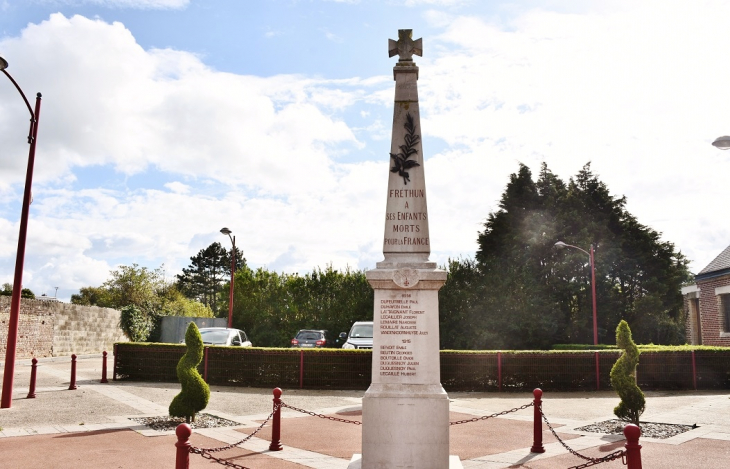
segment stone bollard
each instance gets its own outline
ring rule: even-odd
[[[273,405],[275,410],[272,419],[272,440],[268,450],[275,451],[279,451],[283,449],[283,448],[280,442],[280,426],[281,404],[281,400],[282,390],[279,388],[275,388],[273,391],[274,398],[273,401]]]
[[[72,354],[71,359],[72,359],[71,364],[71,378],[70,385],[68,389],[71,390],[75,390],[77,389],[76,382],[76,358],[77,358],[75,354]]]
[[[541,402],[541,398],[543,393],[541,389],[537,388],[533,391],[534,399],[534,427],[533,444],[530,451],[533,453],[544,453],[545,451],[542,442],[542,423]]]
[[[107,352],[103,351],[102,375],[102,377],[100,383],[108,383],[107,376]]]
[[[189,469],[189,458],[191,445],[189,439],[192,433],[191,427],[187,423],[182,423],[176,427],[176,431],[175,432],[178,440],[175,444],[176,448],[176,460],[175,469]]]
[[[626,453],[626,461],[627,469],[642,469],[641,455],[640,451],[642,446],[639,443],[639,439],[641,432],[640,428],[633,424],[627,424],[624,428],[623,432],[627,441],[625,445]]]
[[[36,380],[37,364],[38,360],[35,358],[32,359],[31,371],[29,391],[27,398],[35,398],[36,396],[35,392],[36,384]]]

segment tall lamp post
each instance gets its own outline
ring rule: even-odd
[[[229,237],[232,243],[231,270],[231,275],[229,293],[229,301],[228,324],[227,328],[232,328],[233,297],[234,291],[234,277],[236,261],[236,255],[235,236],[231,236],[232,231],[225,227],[220,230],[220,232]]]
[[[8,62],[0,56],[0,69],[11,81],[22,97],[30,113],[30,126],[28,140],[30,145],[19,233],[18,245],[15,268],[9,321],[3,381],[2,394],[0,401],[0,408],[11,408],[17,340],[22,281],[29,209],[31,201],[31,191],[34,162],[41,100],[41,93],[37,93],[34,112],[20,87],[6,70]]]
[[[592,301],[593,319],[593,329],[594,345],[598,345],[597,315],[596,300],[595,266],[594,255],[594,245],[591,244],[589,252],[579,247],[567,244],[561,241],[557,241],[554,246],[561,248],[568,247],[577,249],[588,255],[589,255],[591,268]]]

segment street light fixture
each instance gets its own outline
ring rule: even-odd
[[[225,227],[219,231],[223,234],[228,236],[232,243],[231,268],[231,275],[229,293],[229,301],[228,324],[227,328],[232,328],[233,297],[234,291],[234,276],[236,261],[236,255],[235,236],[231,237],[232,231]]]
[[[577,249],[588,255],[589,255],[591,268],[592,301],[593,317],[593,329],[594,345],[598,345],[597,317],[596,298],[595,268],[594,249],[594,245],[591,244],[589,252],[579,247],[567,244],[561,241],[557,241],[554,246],[560,248],[568,247]]]
[[[723,136],[716,138],[712,145],[722,150],[726,150],[730,149],[730,136]]]
[[[37,93],[34,112],[20,87],[6,70],[9,64],[4,58],[0,57],[0,69],[11,81],[22,97],[30,113],[30,126],[28,140],[30,145],[22,209],[20,223],[18,245],[15,268],[9,320],[3,381],[2,394],[0,401],[0,408],[10,408],[12,403],[12,397],[17,340],[22,281],[29,209],[31,201],[31,190],[41,99],[41,93]]]

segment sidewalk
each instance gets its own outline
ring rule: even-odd
[[[4,468],[173,468],[175,457],[175,431],[156,432],[128,418],[167,415],[167,406],[180,387],[175,383],[101,382],[101,354],[77,358],[77,390],[68,390],[70,375],[70,357],[39,359],[35,399],[27,399],[31,360],[17,362],[12,408],[0,410],[0,466]],[[648,469],[721,468],[730,467],[730,391],[713,392],[647,392],[647,409],[641,421],[697,425],[694,429],[665,440],[641,438],[643,468]],[[243,446],[214,454],[227,461],[255,469],[288,469],[299,468],[346,469],[353,454],[361,452],[361,426],[311,416],[286,409],[282,413],[282,451],[269,452],[270,426],[265,427]],[[544,454],[529,453],[532,444],[533,412],[532,407],[502,416],[450,427],[450,453],[459,456],[464,468],[495,469],[502,468],[563,469],[586,462],[568,452],[543,425]],[[574,430],[586,425],[614,418],[612,410],[619,400],[613,392],[581,393],[544,393],[542,409],[562,440],[573,449],[589,457],[600,457],[624,448],[623,437]],[[215,448],[239,441],[256,429],[271,412],[273,395],[270,389],[211,387],[211,400],[204,412],[235,421],[238,426],[194,430],[190,443],[196,447]],[[321,391],[284,389],[282,400],[289,405],[346,420],[360,421],[362,391]],[[489,415],[531,403],[532,393],[450,393],[450,422]],[[191,468],[222,467],[195,454],[190,455]],[[617,460],[600,465],[616,469],[624,466]]]

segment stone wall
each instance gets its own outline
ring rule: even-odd
[[[54,301],[21,299],[16,354],[17,358],[60,356],[79,354],[100,353],[105,350],[111,352],[114,342],[128,341],[119,326],[120,312],[114,309],[68,304]],[[0,351],[6,351],[11,296],[0,296]]]

